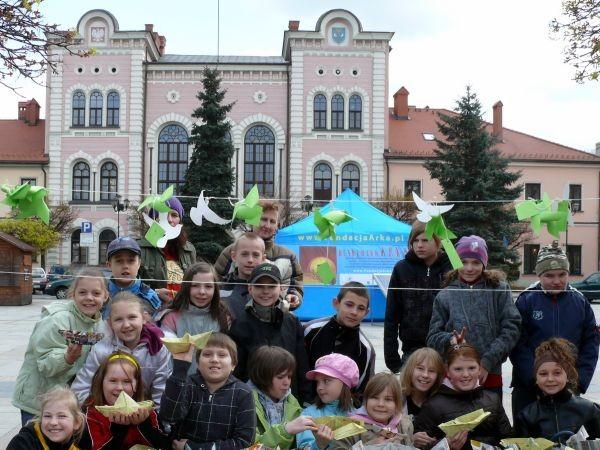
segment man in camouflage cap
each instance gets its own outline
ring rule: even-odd
[[[512,407],[514,419],[523,408],[536,399],[533,368],[536,348],[542,342],[552,337],[561,337],[573,343],[578,350],[577,367],[579,378],[578,392],[585,393],[591,381],[597,363],[600,336],[593,311],[587,299],[578,291],[568,284],[569,270],[569,262],[565,253],[556,242],[539,250],[535,271],[540,280],[519,294],[516,304],[522,318],[521,337],[510,356],[513,366],[513,380]]]

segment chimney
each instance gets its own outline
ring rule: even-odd
[[[293,31],[297,31],[299,28],[300,21],[296,20],[290,20],[288,24],[288,30]]]
[[[600,142],[597,142],[596,144],[595,151],[596,155],[600,156]]]
[[[159,37],[159,51],[161,55],[163,55],[165,51],[166,45],[166,37],[161,35]]]
[[[401,87],[393,96],[394,100],[394,115],[398,118],[404,119],[408,119],[409,110],[408,107],[408,99],[409,91],[405,87]]]
[[[493,106],[493,135],[502,142],[503,138],[503,134],[502,115],[502,109],[503,105],[501,101],[497,101]]]
[[[39,116],[40,106],[35,99],[30,99],[32,100],[22,102],[18,102],[18,119],[21,120],[28,125],[33,126],[37,125],[39,120]]]
[[[153,32],[153,24],[145,24],[145,31],[149,32]]]

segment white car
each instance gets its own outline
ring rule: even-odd
[[[43,268],[33,268],[32,273],[33,293],[39,291],[43,293],[47,283],[48,282],[46,273]]]

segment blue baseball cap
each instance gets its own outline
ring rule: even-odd
[[[133,238],[129,237],[120,237],[113,240],[109,245],[107,249],[107,259],[109,259],[117,252],[122,250],[126,250],[131,252],[141,257],[141,250],[139,244]]]

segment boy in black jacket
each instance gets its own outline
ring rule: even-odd
[[[314,370],[316,361],[321,357],[333,353],[343,354],[355,361],[359,369],[359,383],[355,390],[361,395],[374,372],[375,364],[375,352],[374,347],[360,328],[360,324],[369,311],[369,294],[364,285],[358,282],[349,282],[343,285],[337,296],[333,301],[333,305],[336,310],[336,316],[317,319],[309,322],[305,325],[304,334],[304,340],[308,356],[310,369]]]
[[[283,347],[296,357],[296,372],[292,389],[295,396],[302,402],[312,400],[311,395],[310,383],[306,381],[305,375],[308,370],[308,364],[304,341],[303,327],[296,317],[281,308],[280,296],[281,292],[281,275],[277,266],[270,263],[263,263],[254,268],[249,279],[249,300],[245,307],[245,311],[233,320],[229,333],[237,345],[239,362],[235,370],[235,374],[240,380],[248,381],[248,360],[256,349],[264,345]]]
[[[398,373],[412,352],[425,346],[431,318],[434,299],[441,287],[445,274],[452,269],[445,253],[440,252],[440,240],[435,236],[430,240],[426,238],[425,233],[426,224],[416,220],[412,226],[411,232],[409,236],[409,247],[404,260],[399,261],[394,267],[388,288],[386,309],[384,323],[384,356],[386,365],[393,373]],[[402,342],[402,358],[399,354],[398,337]]]

